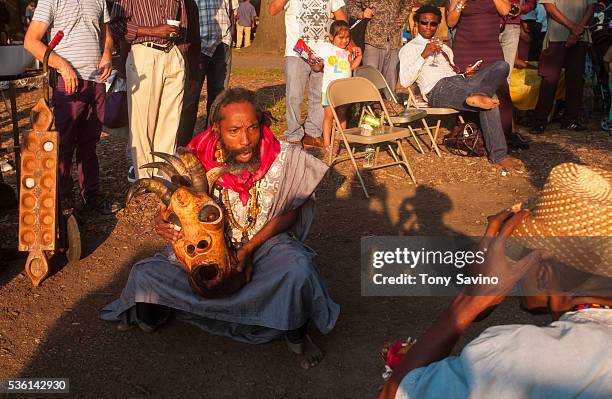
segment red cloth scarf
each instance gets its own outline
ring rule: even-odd
[[[262,137],[259,148],[260,152],[260,166],[254,174],[244,170],[241,177],[230,173],[222,175],[217,181],[217,184],[225,188],[230,189],[237,193],[243,205],[247,204],[251,196],[249,190],[254,183],[264,177],[272,164],[280,152],[280,143],[276,138],[268,127],[264,125],[261,130],[262,132]],[[215,154],[219,137],[209,128],[197,136],[188,144],[188,148],[194,149],[196,155],[207,171],[224,165],[215,160]]]

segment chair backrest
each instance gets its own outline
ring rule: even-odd
[[[419,106],[418,101],[417,103],[416,97],[413,91],[410,87],[407,88],[409,95],[408,102],[409,106],[411,106],[418,109],[423,108],[422,106]]]
[[[335,107],[349,104],[379,102],[383,111],[383,116],[390,125],[393,126],[379,90],[375,87],[373,83],[367,79],[362,77],[353,77],[335,80],[330,83],[327,89],[327,95],[329,103],[335,118],[337,118]]]
[[[377,89],[381,90],[385,90],[390,95],[391,99],[397,103],[399,103],[395,95],[391,89],[388,83],[382,74],[376,68],[367,65],[363,65],[354,70],[353,76],[358,77],[362,77],[367,79],[375,85]]]
[[[328,99],[331,107],[336,107],[349,104],[365,102],[379,102],[383,100],[377,88],[367,79],[360,77],[353,77],[334,80],[328,85],[327,92]]]

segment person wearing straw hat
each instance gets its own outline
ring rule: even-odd
[[[612,398],[612,244],[612,172],[597,168],[567,163],[556,167],[552,170],[532,212],[505,210],[490,218],[480,249],[487,252],[484,264],[474,266],[479,273],[497,274],[502,282],[497,289],[474,287],[459,294],[448,308],[408,351],[379,395],[379,399],[434,398]],[[517,324],[490,327],[468,344],[458,356],[449,356],[454,346],[471,324],[499,304],[520,279],[521,283],[522,306],[526,309],[546,308],[555,321],[544,327]],[[514,263],[506,259],[505,248],[510,237],[529,249],[528,255]]]

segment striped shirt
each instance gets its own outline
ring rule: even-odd
[[[147,36],[137,36],[138,26],[147,27],[153,27],[162,24],[166,24],[168,20],[180,20],[180,34],[178,40],[174,41],[179,44],[179,48],[184,52],[187,46],[185,41],[188,24],[185,4],[184,0],[116,0],[113,5],[111,12],[111,29],[114,34],[122,38],[128,43],[133,44],[147,42],[151,42],[163,45],[169,45],[169,40],[157,37]]]
[[[224,43],[231,47],[232,39],[232,29],[233,13],[238,7],[238,0],[197,0],[199,12],[199,18],[201,45],[201,51],[206,55],[212,57],[218,44]]]
[[[64,32],[64,37],[54,50],[59,55],[70,63],[79,78],[92,81],[96,80],[97,71],[103,48],[103,24],[110,22],[105,0],[39,0],[33,17],[33,21],[38,21],[49,25],[52,39],[59,30]]]

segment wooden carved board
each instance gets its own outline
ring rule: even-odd
[[[29,251],[30,253],[26,262],[25,270],[34,285],[38,285],[49,273],[48,262],[44,251],[55,251],[57,236],[57,170],[58,146],[58,133],[53,131],[31,131],[24,135],[21,157],[21,170],[19,214],[19,234],[18,245],[20,251]]]

